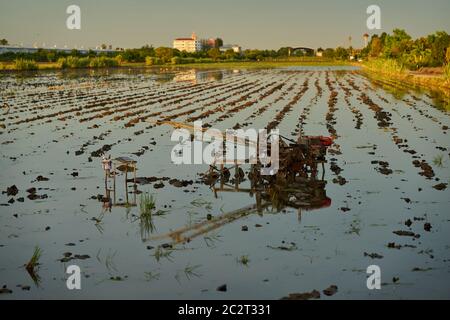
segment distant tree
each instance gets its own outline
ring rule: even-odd
[[[107,45],[105,44],[101,44],[101,46],[100,46],[102,50],[106,50],[107,49]]]
[[[289,56],[290,48],[287,47],[284,47],[280,48],[277,52],[277,56],[280,57],[287,57]]]
[[[122,55],[120,54],[118,54],[115,58],[115,59],[119,65],[123,63],[124,61],[124,59]]]
[[[166,47],[159,47],[155,49],[155,55],[160,59],[162,63],[169,63],[174,55],[174,49]]]
[[[176,56],[171,58],[171,63],[175,65],[178,64],[180,64],[182,61],[180,57]]]
[[[55,62],[57,60],[56,57],[56,52],[52,51],[49,51],[47,54],[47,61],[50,62]]]
[[[8,41],[7,40],[3,38],[3,39],[0,40],[0,45],[8,45]]]
[[[335,58],[335,50],[332,48],[326,48],[323,52],[322,56],[325,58],[329,58],[331,59]]]
[[[70,55],[76,57],[80,56],[80,52],[76,49],[72,49],[70,53]]]
[[[403,52],[405,52],[411,44],[411,37],[407,34],[405,30],[401,29],[394,29],[392,35],[387,35],[384,40],[384,44],[383,55],[387,58],[397,58],[401,56]]]
[[[421,38],[414,41],[409,50],[402,53],[401,59],[409,68],[413,69],[417,69],[432,64],[432,52],[429,46],[427,39]]]
[[[337,47],[335,50],[335,58],[341,60],[345,60],[349,59],[349,54],[348,50],[342,47]]]
[[[208,50],[208,56],[211,58],[216,61],[220,58],[221,54],[220,50],[217,48],[212,48]]]
[[[450,36],[444,31],[439,31],[434,34],[428,36],[427,39],[430,46],[432,62],[433,66],[439,66],[443,65],[446,61],[446,51],[450,44]]]
[[[238,55],[233,49],[228,49],[224,54],[225,58],[228,60],[236,59]]]
[[[215,41],[215,47],[218,48],[222,47],[223,45],[223,40],[220,38],[216,38]]]
[[[145,58],[145,64],[149,66],[156,65],[158,65],[162,63],[161,59],[156,57],[151,57],[149,56]]]
[[[374,35],[371,40],[369,47],[370,47],[369,55],[372,57],[379,57],[383,49],[383,45],[381,39],[376,35]]]

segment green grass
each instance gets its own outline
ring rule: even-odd
[[[443,73],[444,79],[447,79],[445,80],[450,81],[450,63],[446,64],[443,68]]]
[[[389,77],[389,79],[412,84],[416,86],[431,89],[437,91],[443,94],[447,97],[450,97],[450,67],[447,65],[443,67],[443,75],[421,75],[411,74],[407,68],[403,66],[403,64],[392,59],[374,59],[363,63],[362,65],[369,76],[378,75],[382,77]]]
[[[302,59],[298,58],[283,59],[270,61],[219,61],[215,62],[205,59],[200,62],[177,64],[167,63],[169,64],[158,64],[158,61],[154,62],[149,60],[147,62],[123,62],[119,63],[118,59],[104,57],[88,58],[69,57],[59,59],[58,62],[38,62],[30,61],[28,68],[24,67],[16,68],[15,63],[1,63],[0,70],[30,70],[37,69],[41,70],[64,69],[99,68],[113,68],[117,67],[128,68],[186,68],[209,69],[247,69],[270,68],[274,68],[296,66],[343,66],[352,65],[350,62],[317,58]]]
[[[404,66],[400,63],[397,61],[393,59],[375,59],[367,61],[366,61],[363,65],[370,70],[378,72],[380,72],[388,74],[401,74],[405,72],[406,70]]]

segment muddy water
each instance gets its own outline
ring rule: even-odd
[[[331,298],[449,298],[450,262],[449,169],[449,125],[448,100],[436,94],[386,79],[370,77],[353,68],[308,67],[265,70],[202,71],[196,70],[134,70],[58,72],[1,75],[0,86],[3,109],[0,118],[0,214],[0,282],[13,292],[0,294],[0,299],[21,298],[126,298],[177,299],[252,298],[277,299],[292,293],[320,291],[334,284],[339,290]],[[234,127],[253,128],[278,127],[284,136],[294,138],[301,132],[307,135],[332,135],[336,138],[327,155],[324,175],[326,199],[321,206],[306,201],[301,207],[282,206],[277,211],[269,201],[261,212],[251,209],[256,202],[255,195],[245,191],[249,181],[244,181],[239,192],[212,191],[198,176],[209,168],[205,165],[173,165],[170,160],[172,127],[144,122],[163,119],[188,123],[198,119],[221,130]],[[128,205],[123,173],[116,176],[116,202],[103,202],[106,192],[100,156],[102,149],[114,157],[125,156],[136,159],[140,183],[136,190],[153,194],[156,207],[151,221],[140,218],[139,194],[135,196],[133,185],[128,183]],[[82,270],[81,290],[67,290],[65,267],[77,264]],[[365,269],[372,264],[381,266],[381,290],[367,290]],[[36,245],[43,250],[33,280],[23,266],[30,260]],[[228,286],[226,292],[215,290],[224,283]]]

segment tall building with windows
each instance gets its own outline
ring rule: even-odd
[[[192,33],[191,38],[178,38],[173,41],[173,47],[174,49],[178,49],[179,51],[194,52],[201,51],[202,47],[201,41],[198,39],[195,33]]]

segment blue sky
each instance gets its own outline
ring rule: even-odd
[[[0,38],[6,38],[12,43],[58,45],[91,47],[104,43],[111,44],[115,47],[139,47],[145,44],[151,44],[155,46],[171,46],[173,38],[190,35],[193,30],[202,38],[213,37],[222,37],[225,43],[238,43],[244,48],[263,48],[276,49],[282,46],[335,47],[339,45],[348,45],[348,37],[352,36],[354,47],[363,46],[362,33],[374,33],[366,28],[366,9],[371,3],[381,6],[382,30],[375,33],[389,32],[396,27],[403,28],[414,37],[425,35],[441,29],[450,33],[450,0],[392,0],[388,1],[364,0],[275,0],[120,0],[0,0]],[[71,3],[81,6],[81,30],[67,30],[65,23],[67,18],[66,9]]]

